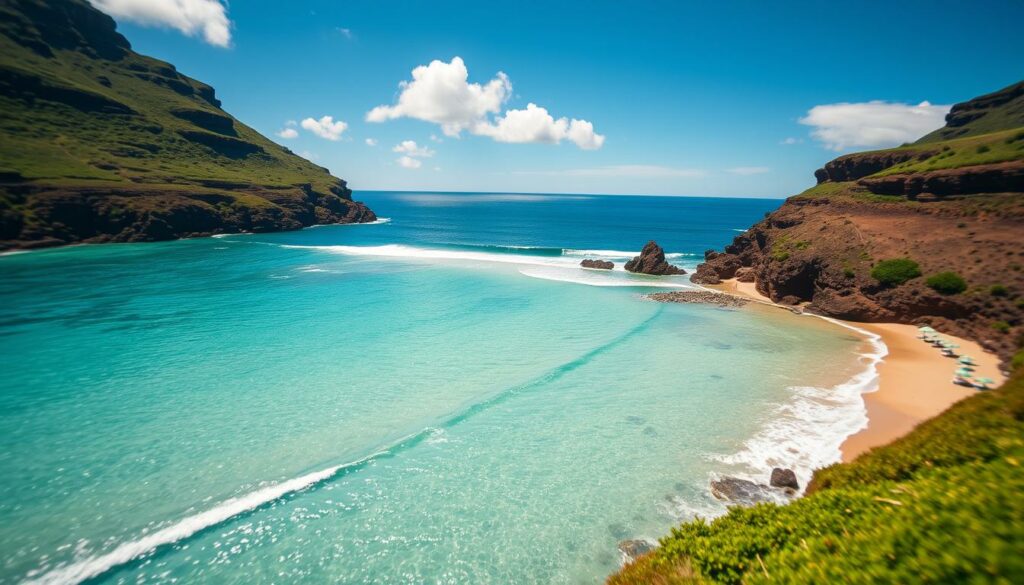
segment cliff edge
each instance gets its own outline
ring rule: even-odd
[[[0,4],[0,249],[41,247],[83,242],[151,241],[226,232],[288,230],[316,224],[374,221],[376,215],[362,203],[354,202],[344,181],[257,133],[222,110],[213,88],[179,73],[171,64],[135,53],[110,18],[82,0],[6,0]]]

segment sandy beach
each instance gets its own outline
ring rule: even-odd
[[[952,384],[953,372],[958,368],[956,359],[943,356],[939,349],[919,339],[917,328],[912,325],[889,323],[847,323],[880,336],[889,351],[878,366],[879,380],[878,390],[864,395],[869,425],[848,438],[842,446],[843,461],[849,461],[871,448],[886,444],[906,434],[918,424],[937,415],[958,401],[975,394],[978,390]],[[1005,380],[998,367],[998,357],[983,350],[976,342],[944,334],[940,330],[939,335],[960,346],[957,353],[973,357],[978,364],[975,370],[975,377],[988,377],[995,380],[994,388]],[[756,291],[753,283],[741,283],[732,279],[710,288],[771,304],[771,300]]]

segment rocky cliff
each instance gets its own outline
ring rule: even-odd
[[[149,241],[225,232],[289,230],[320,223],[366,222],[377,218],[364,204],[353,201],[345,182],[266,138],[223,111],[212,87],[180,74],[173,65],[134,53],[111,19],[82,0],[3,0],[0,4],[0,249],[38,247],[80,242]]]
[[[815,173],[819,185],[791,198],[720,252],[708,251],[692,279],[699,283],[714,283],[744,273],[755,280],[757,289],[778,303],[805,304],[808,311],[855,321],[890,321],[924,324],[977,340],[1006,358],[1024,342],[1024,82],[955,106],[947,117],[947,126],[913,144],[894,149],[842,156]]]

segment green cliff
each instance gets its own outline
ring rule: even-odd
[[[173,65],[133,52],[127,40],[115,30],[115,22],[82,0],[3,0],[0,4],[0,248],[48,246],[79,242],[148,241],[224,232],[287,230],[322,223],[373,221],[373,212],[351,199],[351,190],[326,170],[277,145],[223,111],[212,87],[178,73]]]

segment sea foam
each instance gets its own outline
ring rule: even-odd
[[[211,509],[185,518],[169,526],[137,539],[121,544],[108,553],[90,557],[50,571],[24,582],[41,585],[77,584],[103,574],[113,568],[127,563],[160,547],[172,544],[188,538],[200,531],[219,524],[290,494],[310,487],[330,479],[344,469],[360,465],[382,454],[377,453],[366,458],[349,463],[334,466],[260,489],[236,498],[227,500]]]
[[[849,436],[865,428],[868,422],[863,394],[876,391],[879,383],[877,366],[889,351],[879,336],[852,325],[827,317],[807,315],[820,318],[863,335],[871,349],[859,356],[865,368],[845,382],[832,387],[794,386],[790,398],[775,409],[766,425],[745,443],[738,453],[718,458],[724,463],[742,465],[750,470],[749,474],[734,474],[745,479],[763,482],[772,467],[790,468],[795,472],[802,486],[806,486],[814,471],[841,460],[841,446]]]

